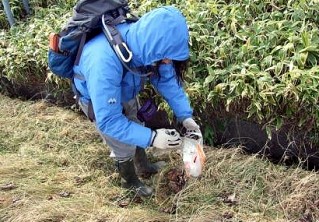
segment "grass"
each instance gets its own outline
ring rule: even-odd
[[[114,169],[107,147],[101,141],[92,124],[79,113],[52,106],[44,102],[25,102],[0,95],[0,221],[24,222],[93,221],[97,222],[108,221],[314,221],[319,219],[319,177],[317,173],[303,170],[297,166],[288,167],[274,164],[258,156],[243,154],[240,148],[226,149],[219,149],[212,147],[205,147],[207,162],[202,179],[189,179],[184,189],[177,193],[170,192],[165,174],[171,169],[182,165],[181,158],[177,153],[171,153],[158,157],[149,152],[153,160],[164,159],[169,163],[162,172],[145,182],[157,189],[153,198],[143,199],[137,198],[130,192],[119,187],[120,178]]]

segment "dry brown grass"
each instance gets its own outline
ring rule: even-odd
[[[305,171],[300,168],[275,165],[264,159],[243,154],[239,148],[227,149],[205,148],[208,159],[202,179],[189,179],[185,188],[177,194],[170,192],[167,186],[165,175],[168,170],[181,164],[180,156],[174,152],[163,156],[170,164],[159,174],[145,182],[156,188],[154,197],[147,199],[134,198],[133,194],[118,187],[119,178],[113,167],[112,160],[108,157],[109,151],[102,143],[92,124],[81,115],[73,111],[50,106],[43,102],[23,102],[0,96],[0,221],[24,222],[65,221],[209,221],[314,221],[319,220],[319,178],[316,172]]]

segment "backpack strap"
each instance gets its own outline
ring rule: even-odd
[[[79,62],[82,52],[83,49],[86,41],[87,34],[86,32],[82,34],[79,47],[77,53],[76,58],[74,64],[74,65],[78,65],[79,63]]]
[[[121,22],[120,18],[124,18],[126,17],[120,15],[117,19],[113,19],[113,17],[112,16],[103,14],[102,17],[102,21],[103,27],[102,29],[105,35],[112,46],[114,50],[122,62],[126,63],[130,62],[132,58],[132,53],[128,48],[126,44],[123,40],[120,33],[118,31],[115,26]]]
[[[123,40],[120,33],[119,32],[116,28],[116,25],[120,23],[124,20],[126,20],[126,16],[120,15],[115,19],[111,16],[103,13],[102,18],[102,25],[103,25],[102,29],[104,34],[111,45],[115,53],[116,53],[122,64],[125,69],[135,75],[137,75],[143,77],[149,76],[151,73],[140,72],[141,68],[140,67],[136,68],[132,68],[129,66],[129,62],[131,61],[133,54],[128,48],[126,44]]]

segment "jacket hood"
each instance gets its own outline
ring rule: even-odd
[[[171,6],[165,6],[152,10],[144,15],[135,23],[131,25],[126,35],[127,39],[127,43],[133,53],[132,65],[134,66],[149,65],[165,58],[173,60],[183,61],[189,58],[189,48],[188,43],[189,37],[186,19],[179,10]]]

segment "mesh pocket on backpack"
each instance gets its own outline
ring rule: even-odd
[[[69,55],[65,55],[60,53],[58,53],[50,49],[49,48],[48,57],[48,64],[51,71],[61,77],[68,78],[72,78],[73,76],[73,71],[74,59],[73,57]]]

